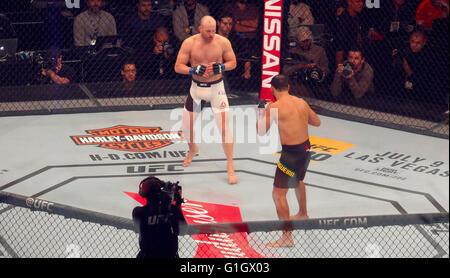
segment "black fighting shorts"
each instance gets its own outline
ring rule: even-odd
[[[310,162],[311,155],[310,150],[311,145],[308,139],[307,141],[301,144],[297,145],[282,145],[281,157],[276,170],[274,182],[274,186],[280,188],[295,188],[298,186],[298,182],[303,180]]]

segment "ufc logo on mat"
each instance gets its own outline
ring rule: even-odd
[[[80,6],[80,0],[65,0],[66,7],[70,9],[74,8],[78,8],[79,10]]]

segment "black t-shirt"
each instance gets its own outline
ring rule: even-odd
[[[145,20],[140,19],[138,15],[134,14],[130,15],[124,19],[121,24],[120,33],[125,36],[125,44],[130,47],[136,48],[140,48],[142,42],[142,37],[149,35],[154,35],[156,31],[159,27],[167,27],[167,20],[162,16],[156,13],[152,13],[151,17],[149,19]]]
[[[433,67],[433,61],[430,50],[426,45],[422,50],[417,53],[413,53],[409,48],[404,52],[404,57],[413,73],[409,79],[413,84],[415,92],[416,91],[419,93],[426,93],[429,86],[433,79],[433,75],[432,71]]]
[[[359,15],[357,15],[353,18],[346,9],[337,19],[335,39],[336,45],[336,51],[344,51],[346,54],[352,46],[362,46],[362,28]]]
[[[145,206],[143,207],[138,207],[134,208],[132,215],[134,222],[138,226],[140,234],[139,241],[139,245],[141,250],[140,257],[165,258],[173,258],[178,257],[178,245],[179,223],[185,221],[180,208],[171,213],[167,212],[162,212],[153,206]]]

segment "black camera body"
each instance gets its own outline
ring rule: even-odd
[[[41,62],[42,68],[49,70],[55,70],[58,64],[58,60],[55,58],[45,58],[47,59],[43,59],[42,64]]]
[[[15,56],[17,62],[27,62],[45,69],[52,70],[56,69],[56,68],[58,64],[58,59],[56,58],[43,58],[45,57],[42,53],[34,51],[23,51],[16,53]]]
[[[352,63],[348,61],[344,61],[343,63],[344,69],[342,73],[343,76],[346,77],[350,76],[354,70],[355,68],[356,67]]]
[[[148,200],[150,206],[154,207],[158,209],[158,211],[166,213],[171,211],[175,208],[180,208],[184,201],[182,197],[182,187],[180,186],[178,181],[174,183],[169,181],[165,182],[155,177],[151,176],[140,182],[139,188],[139,195],[140,195]]]
[[[160,197],[160,205],[162,206],[166,206],[170,209],[172,206],[175,207],[180,207],[184,200],[182,197],[182,188],[179,184],[179,181],[173,183],[169,181],[170,182],[165,182],[163,187],[161,188]]]
[[[303,83],[311,83],[315,85],[322,83],[325,79],[326,75],[319,67],[315,66],[313,67],[305,67],[294,72],[292,75],[293,78]],[[313,62],[315,61],[309,60],[303,55],[298,54],[294,54],[294,57],[289,64],[304,65],[315,63]]]
[[[164,43],[163,41],[162,48],[163,46],[163,51],[166,55],[166,56],[170,57],[174,55],[175,54],[175,50],[171,44],[167,41],[165,41]]]

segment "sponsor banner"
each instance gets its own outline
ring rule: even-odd
[[[198,246],[195,258],[263,258],[263,256],[250,247],[246,232],[240,233],[227,234],[223,233],[217,234],[206,234],[192,235],[192,238],[197,242]],[[183,214],[186,220],[187,224],[200,224],[219,223],[242,222],[242,219],[239,207],[193,201],[184,199],[185,201],[182,205]],[[127,195],[142,205],[146,205],[147,200],[136,193],[128,192],[123,192]]]
[[[330,139],[312,136],[310,136],[311,149],[317,151],[330,154],[338,154],[343,152],[355,146],[355,144],[348,143]]]
[[[352,169],[359,174],[362,174],[397,180],[405,180],[412,179],[412,174],[416,174],[421,176],[443,178],[448,179],[449,176],[448,161],[443,161],[432,159],[427,157],[393,151],[383,151],[376,153],[364,153],[354,151],[346,154],[344,158],[358,163],[358,166]]]
[[[356,145],[355,144],[334,140],[320,137],[310,136],[309,140],[311,144],[311,163],[315,164],[329,159],[335,155],[339,154],[352,148]],[[280,152],[273,155],[277,156],[281,156]]]
[[[262,258],[264,257],[250,247],[246,233],[240,233],[226,234],[222,233],[220,234],[207,234],[193,235],[192,238],[198,243],[198,247],[195,258]],[[182,207],[183,213],[188,224],[226,223],[227,222],[242,222],[240,210],[238,207],[215,204],[186,200]]]
[[[120,125],[112,127],[85,131],[90,135],[71,136],[71,138],[75,144],[80,146],[85,145],[96,145],[102,148],[124,151],[141,152],[159,149],[173,144],[174,141],[184,140],[182,132],[165,132],[159,127],[142,127]]]
[[[274,100],[270,90],[272,78],[280,73],[281,42],[282,40],[282,20],[283,0],[265,0],[264,12],[263,45],[262,75],[262,82],[260,98],[263,99],[269,99]]]

